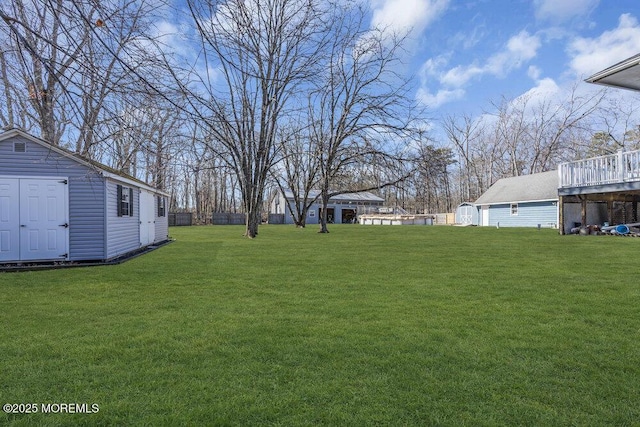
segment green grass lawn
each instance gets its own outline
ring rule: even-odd
[[[244,239],[242,226],[173,228],[169,231],[176,242],[120,265],[0,274],[0,403],[96,403],[100,412],[89,414],[0,414],[0,425],[356,425],[534,425],[638,425],[640,421],[640,283],[637,267],[640,239],[616,237],[560,236],[553,230],[438,227],[333,225],[328,235],[318,234],[316,227],[262,226],[257,240]]]

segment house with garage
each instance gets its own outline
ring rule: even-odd
[[[473,203],[478,210],[478,225],[485,226],[528,227],[557,227],[558,221],[558,171],[549,171],[547,172],[504,178],[497,181],[483,194]]]
[[[359,192],[357,193],[345,193],[333,196],[329,200],[327,208],[327,217],[329,223],[356,223],[358,215],[371,212],[374,209],[382,207],[385,200],[369,192]],[[292,210],[295,211],[295,201],[293,192],[285,189],[284,193],[278,192],[271,202],[270,217],[277,215],[282,219],[281,223],[288,224],[294,224]],[[320,191],[315,190],[310,192],[308,200],[310,199],[314,201],[307,213],[306,224],[319,224],[322,211],[322,206],[319,200]]]
[[[3,263],[75,262],[107,262],[133,253],[168,240],[167,194],[132,177],[101,164],[89,160],[18,129],[13,129],[0,133],[0,269]]]
[[[640,202],[640,150],[632,151],[620,151],[611,154],[559,164],[559,216],[563,234],[570,232],[572,226],[583,225],[599,225],[634,224],[639,223],[638,209]],[[586,82],[637,91],[640,91],[640,53],[605,69],[586,79]]]

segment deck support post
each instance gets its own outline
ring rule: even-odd
[[[607,217],[609,225],[614,225],[613,220],[613,195],[611,194],[608,199],[607,202]]]
[[[587,224],[587,200],[585,196],[580,196],[581,204],[581,226],[586,228]]]
[[[559,196],[558,203],[558,228],[560,236],[565,234],[564,219],[564,200],[563,196]]]

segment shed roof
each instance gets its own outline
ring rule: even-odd
[[[587,82],[628,89],[633,90],[640,91],[640,54],[637,54],[605,69],[597,73],[586,79]]]
[[[0,142],[16,136],[20,136],[30,141],[45,147],[63,156],[73,160],[88,167],[92,167],[101,171],[102,175],[109,178],[114,178],[130,184],[168,196],[168,194],[149,185],[143,181],[96,161],[84,157],[79,154],[58,146],[55,146],[44,140],[28,133],[20,129],[12,128],[0,134]]]
[[[509,203],[539,201],[558,200],[558,170],[539,173],[500,179],[495,183],[483,194],[476,200],[475,205],[485,205],[503,203]]]
[[[330,200],[334,201],[342,201],[358,203],[371,202],[384,202],[383,198],[377,196],[370,192],[359,192],[357,193],[345,193],[337,195],[331,197]],[[317,190],[312,190],[309,195],[309,198],[312,199],[319,197],[321,191]],[[289,189],[285,191],[285,199],[293,199],[293,191]]]

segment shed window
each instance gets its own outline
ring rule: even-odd
[[[133,189],[129,187],[125,187],[117,184],[117,211],[119,217],[126,216],[133,216],[133,199],[134,201],[133,193]]]
[[[513,203],[512,205],[511,203],[510,210],[511,216],[517,216],[518,214],[518,205],[517,203]]]
[[[166,215],[166,207],[165,202],[166,204],[166,199],[162,196],[157,196],[157,208],[158,206],[157,212],[157,216],[160,217],[165,217]]]

